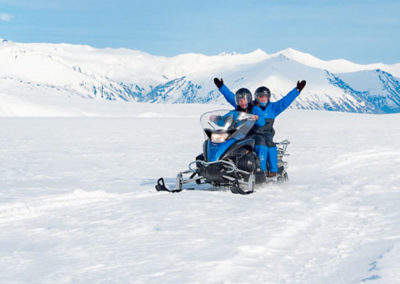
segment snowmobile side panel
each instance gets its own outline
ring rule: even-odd
[[[203,154],[204,160],[206,160],[207,162],[208,158],[208,149],[207,151],[208,146],[207,148],[208,142],[210,140],[205,140],[203,144]],[[196,159],[197,161],[197,158]]]
[[[222,156],[220,159],[225,159],[236,154],[234,153],[241,148],[246,147],[250,149],[250,150],[254,148],[255,142],[255,140],[251,138],[249,138],[242,141],[238,142],[228,149],[227,150]]]

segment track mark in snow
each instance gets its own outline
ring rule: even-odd
[[[64,194],[60,196],[50,197],[49,196],[43,197],[27,202],[20,202],[11,204],[7,204],[0,206],[0,223],[2,223],[24,219],[37,217],[44,214],[49,211],[60,209],[67,207],[73,207],[80,206],[92,203],[104,202],[109,200],[116,199],[119,195],[107,193],[102,191],[90,191],[76,190],[73,192],[68,194]]]
[[[369,266],[368,272],[372,273],[374,274],[361,280],[362,282],[366,282],[372,280],[377,280],[383,278],[377,273],[381,271],[380,270],[378,266],[379,262],[383,259],[385,255],[391,252],[393,248],[393,245],[392,247],[386,250],[383,254],[378,256],[377,259],[369,264],[370,268]]]

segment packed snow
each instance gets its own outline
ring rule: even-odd
[[[286,110],[276,121],[276,140],[289,139],[289,183],[259,186],[254,194],[243,196],[224,191],[186,191],[174,194],[155,191],[154,186],[157,178],[163,176],[171,187],[177,174],[202,151],[203,136],[199,123],[199,115],[206,111],[229,107],[225,105],[172,105],[112,103],[68,100],[45,104],[41,98],[31,98],[22,101],[3,94],[0,115],[0,279],[1,283],[388,283],[398,283],[400,276],[400,212],[398,208],[400,197],[400,115],[375,115],[293,110]]]

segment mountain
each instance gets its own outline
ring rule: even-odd
[[[307,85],[301,95],[291,107],[299,109],[326,110],[365,113],[391,113],[400,112],[400,64],[386,65],[382,63],[363,65],[340,59],[328,61],[324,61],[313,56],[290,48],[273,54],[268,54],[259,49],[247,54],[224,53],[214,56],[208,56],[200,54],[184,54],[172,57],[155,56],[141,51],[126,49],[98,49],[83,45],[31,43],[32,44],[17,43],[0,39],[0,93],[15,96],[27,96],[56,97],[63,96],[102,100],[137,102],[168,103],[226,103],[212,82],[213,77],[223,78],[226,85],[233,91],[241,87],[246,87],[253,91],[260,85],[267,85],[273,93],[273,100],[277,100],[295,87],[297,80],[307,79]]]

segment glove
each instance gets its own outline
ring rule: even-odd
[[[306,85],[306,81],[304,80],[303,79],[300,83],[298,80],[297,84],[297,88],[300,93],[305,86]]]
[[[221,79],[215,78],[214,77],[214,82],[216,86],[220,89],[224,84],[222,77]]]

